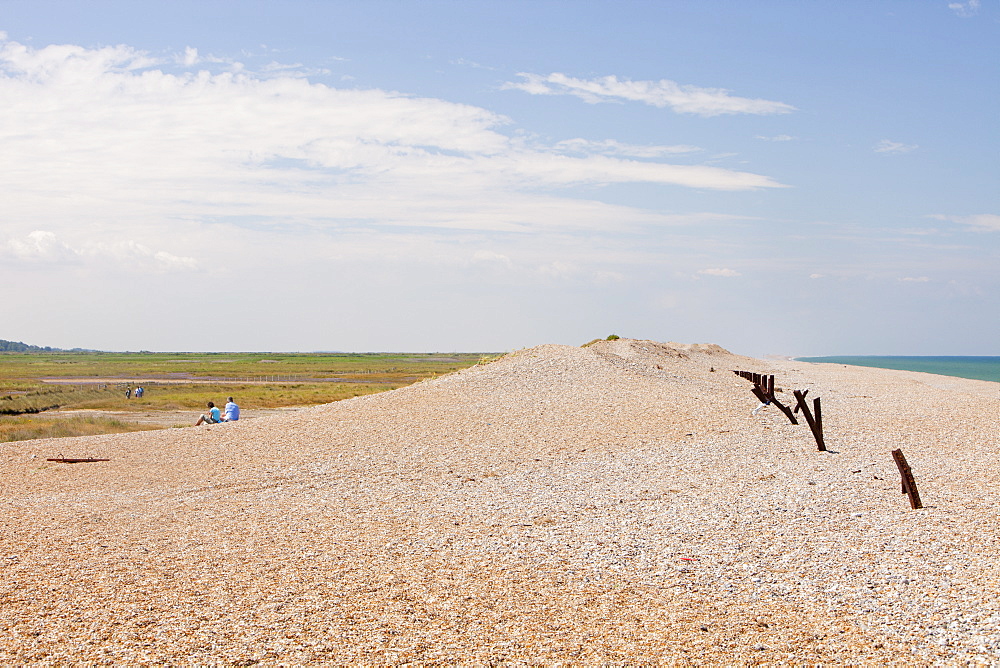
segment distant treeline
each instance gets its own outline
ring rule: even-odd
[[[26,344],[22,342],[17,342],[0,339],[0,352],[90,352],[85,349],[79,348],[68,350],[50,347],[42,347]]]

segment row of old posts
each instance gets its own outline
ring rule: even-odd
[[[798,410],[794,411],[786,406],[776,398],[775,393],[774,376],[744,371],[733,371],[738,375],[754,383],[754,387],[751,391],[763,405],[773,404],[782,411],[793,425],[797,425],[798,422],[794,414]],[[825,445],[822,445],[822,440],[820,437],[820,450],[825,450]]]
[[[809,390],[793,390],[795,404],[793,408],[784,405],[775,395],[775,375],[767,375],[748,371],[734,370],[733,373],[753,383],[752,394],[764,405],[773,404],[784,414],[793,425],[799,424],[795,415],[801,411],[814,437],[819,451],[827,451],[824,439],[821,402],[820,397],[814,397],[811,409],[805,398]],[[902,493],[907,495],[913,509],[922,508],[918,491],[909,466],[901,450],[897,449],[891,453],[900,472],[902,483]]]

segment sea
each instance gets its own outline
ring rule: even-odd
[[[807,362],[818,363],[830,363],[922,372],[972,379],[1000,382],[1000,357],[990,356],[828,356],[826,357],[801,357],[796,359]]]

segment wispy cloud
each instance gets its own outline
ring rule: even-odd
[[[953,2],[948,4],[948,8],[955,12],[959,17],[968,18],[977,15],[980,7],[980,0],[968,0],[965,2]]]
[[[887,139],[883,139],[876,144],[873,148],[876,153],[901,154],[911,152],[919,148],[917,145],[911,145],[892,141]]]
[[[1000,231],[1000,215],[994,214],[977,214],[975,215],[960,216],[942,215],[933,215],[928,217],[935,219],[949,222],[983,231]]]
[[[295,78],[304,78],[312,76],[325,76],[331,73],[329,69],[307,67],[301,63],[283,63],[272,60],[263,65],[256,70],[251,70],[241,61],[232,58],[215,56],[211,54],[202,54],[197,48],[188,46],[183,53],[174,54],[172,59],[155,59],[146,64],[151,67],[164,65],[170,62],[183,68],[192,68],[196,66],[209,69],[234,73],[251,73],[255,76],[262,78],[270,78],[279,76]],[[130,50],[134,55],[140,52]]]
[[[758,135],[754,138],[760,140],[772,142],[787,142],[792,141],[796,139],[796,137],[785,134],[780,135],[772,136],[766,136]]]
[[[460,58],[449,62],[452,64],[459,66],[464,66],[476,69],[480,69],[492,71],[496,70],[497,68],[489,66],[464,58]]]
[[[558,142],[554,146],[555,150],[585,154],[592,154],[596,153],[638,158],[660,158],[672,155],[692,153],[701,151],[700,147],[688,145],[634,145],[622,143],[614,140],[604,140],[598,141],[577,138]]]
[[[509,119],[484,108],[378,90],[340,89],[312,82],[286,70],[257,75],[235,65],[227,71],[175,71],[184,63],[201,64],[206,58],[191,48],[181,56],[158,58],[126,46],[92,49],[59,45],[36,49],[14,42],[0,41],[0,176],[5,194],[0,217],[12,232],[24,235],[37,228],[62,233],[70,219],[77,228],[127,234],[153,249],[173,236],[170,231],[177,221],[206,224],[252,218],[254,227],[283,229],[394,225],[521,231],[541,227],[655,224],[661,217],[636,209],[566,196],[559,191],[566,186],[632,183],[732,191],[783,187],[765,175],[704,165],[677,165],[661,161],[674,153],[694,152],[687,146],[634,146],[606,139],[547,146],[521,139]]]
[[[9,238],[0,242],[0,257],[5,258],[10,262],[25,264],[87,264],[107,268],[109,264],[118,269],[140,269],[157,273],[163,273],[199,269],[198,263],[194,258],[175,255],[166,251],[155,251],[133,240],[116,240],[112,241],[92,240],[77,246],[72,245],[55,233],[47,230],[35,230],[21,238]]]
[[[506,255],[492,251],[484,250],[477,250],[472,257],[472,261],[478,263],[498,264],[507,267],[511,266],[512,263],[510,258]]]
[[[726,268],[706,268],[696,272],[700,275],[729,278],[741,276],[741,273],[732,269]]]
[[[504,83],[503,88],[518,90],[536,95],[570,95],[578,97],[588,103],[634,101],[661,108],[669,108],[678,113],[712,116],[731,114],[747,114],[768,115],[795,112],[795,107],[785,103],[767,100],[732,96],[729,90],[680,84],[666,79],[655,81],[634,81],[611,76],[589,79],[571,77],[561,73],[544,74],[520,73],[521,81]]]

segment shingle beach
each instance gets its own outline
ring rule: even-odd
[[[1000,384],[909,372],[740,357],[717,347],[621,339],[582,347],[545,345],[405,388],[278,416],[227,424],[116,435],[0,444],[0,664],[13,664],[584,664],[1000,664],[999,522]],[[804,419],[794,426],[773,405],[751,416],[758,403],[734,369],[775,375],[781,401],[792,405],[792,388],[821,398],[827,452],[820,452]],[[911,510],[890,452],[901,447],[912,468],[925,509]],[[57,456],[103,458],[111,461],[71,464],[46,461]]]

